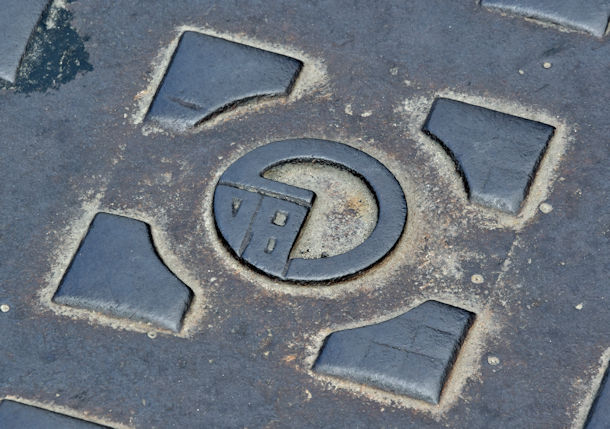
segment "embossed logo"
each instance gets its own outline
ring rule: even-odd
[[[236,257],[270,276],[284,280],[299,282],[321,282],[342,279],[367,269],[385,256],[395,245],[403,231],[407,216],[407,206],[403,192],[398,182],[389,170],[377,160],[361,151],[341,143],[310,139],[299,139],[276,142],[255,149],[236,161],[223,173],[215,190],[213,208],[216,225],[220,235]],[[374,196],[377,204],[377,220],[373,229],[364,242],[344,253],[316,259],[291,258],[291,252],[317,196],[312,191],[265,178],[263,174],[272,167],[291,162],[303,162],[307,161],[319,162],[332,165],[348,171],[364,181]]]

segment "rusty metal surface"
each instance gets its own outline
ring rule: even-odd
[[[0,194],[0,301],[11,309],[0,314],[0,396],[42,405],[114,427],[546,427],[561,428],[581,425],[593,397],[610,341],[608,301],[608,167],[610,42],[492,13],[469,1],[421,0],[409,2],[203,2],[71,2],[66,5],[93,68],[50,90],[25,93],[9,89],[0,90]],[[349,144],[375,157],[394,174],[404,190],[410,213],[405,233],[388,258],[360,276],[326,288],[296,286],[272,280],[238,263],[218,241],[211,213],[211,198],[218,178],[231,163],[249,151],[268,142],[299,137],[322,138]],[[302,95],[268,104],[249,106],[189,133],[173,134],[151,130],[138,123],[150,98],[150,82],[161,77],[168,50],[185,26],[295,55],[311,68]],[[195,297],[180,334],[147,335],[147,326],[66,310],[50,300],[95,212],[104,210],[149,222],[157,249],[170,269],[193,290]],[[478,314],[437,406],[316,377],[310,370],[324,335],[334,330],[390,318],[431,298]],[[470,205],[449,156],[420,130],[436,96],[452,98],[549,124],[557,130],[519,218]],[[544,200],[553,207],[546,215],[537,208]]]

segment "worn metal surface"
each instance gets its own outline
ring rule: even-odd
[[[291,252],[291,258],[298,257],[308,259],[313,259],[345,253],[364,242],[372,232],[377,222],[378,209],[375,197],[362,179],[343,169],[331,165],[313,162],[300,162],[279,165],[265,172],[263,177],[313,191],[316,195],[315,203],[310,210],[308,217]]]
[[[273,2],[70,2],[71,25],[82,39],[92,68],[28,93],[10,89],[0,90],[0,192],[0,301],[11,309],[0,314],[0,394],[116,427],[496,427],[577,427],[585,421],[610,345],[608,298],[608,167],[610,43],[605,39],[561,31],[488,11],[472,1],[419,0],[382,2],[281,1]],[[410,210],[406,231],[391,255],[365,274],[325,289],[279,284],[237,263],[218,241],[211,216],[211,195],[221,173],[244,153],[268,142],[297,137],[325,138],[349,144],[379,159],[400,181]],[[149,131],[139,123],[152,96],[149,83],[159,78],[183,26],[226,36],[304,60],[302,93],[285,101],[250,106],[184,136]],[[157,250],[171,270],[195,292],[180,335],[145,335],[149,328],[95,315],[58,309],[50,301],[96,210],[137,217],[150,223]],[[331,331],[383,320],[406,311],[431,298],[478,314],[437,406],[319,379],[310,370],[322,340]],[[436,96],[452,98],[552,125],[557,129],[519,216],[511,217],[469,204],[450,157],[419,130]],[[545,199],[553,209],[545,215],[537,207]]]
[[[378,324],[334,332],[327,337],[313,368],[315,372],[350,380],[396,393],[412,397],[434,404],[438,404],[443,387],[474,317],[472,313],[434,301],[428,301],[397,317]]]
[[[53,302],[64,306],[85,309],[122,318],[141,321],[176,332],[180,331],[182,319],[189,306],[192,294],[190,290],[166,268],[156,253],[150,236],[149,227],[144,223],[134,219],[102,213],[97,213],[85,237],[53,297]]]
[[[379,262],[393,249],[403,233],[407,217],[407,205],[400,184],[388,169],[376,159],[350,146],[327,140],[311,139],[296,139],[275,142],[253,150],[233,163],[221,176],[214,194],[214,220],[220,236],[226,239],[229,234],[232,240],[225,240],[236,256],[264,273],[276,278],[301,282],[325,282],[341,280],[360,273]],[[314,259],[289,257],[310,208],[316,205],[316,195],[311,190],[293,186],[266,178],[263,173],[276,165],[300,161],[319,162],[337,166],[361,177],[374,195],[378,209],[377,219],[371,234],[359,245],[339,254]],[[260,201],[247,209],[249,215],[241,220],[241,213],[247,210],[235,206],[244,198],[243,189],[260,195]],[[287,219],[287,223],[279,226],[273,219],[282,212]]]

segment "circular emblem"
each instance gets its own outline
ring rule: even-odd
[[[310,139],[299,139],[274,142],[251,151],[233,163],[222,175],[216,187],[213,202],[213,212],[219,235],[237,258],[272,277],[295,282],[326,282],[345,278],[368,268],[383,258],[395,245],[403,231],[407,216],[407,206],[402,189],[390,171],[376,159],[348,145],[330,141]],[[315,192],[263,177],[266,171],[281,164],[310,161],[327,164],[346,170],[364,181],[375,198],[377,205],[377,220],[372,231],[362,243],[344,253],[316,259],[291,258],[291,251],[315,202]]]

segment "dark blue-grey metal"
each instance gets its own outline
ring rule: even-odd
[[[604,34],[607,28],[610,15],[610,0],[482,0],[481,4],[487,7],[494,8],[526,17],[534,18],[571,28],[584,31],[601,38]]]
[[[267,274],[286,280],[301,282],[331,281],[351,276],[375,264],[393,248],[403,231],[407,216],[407,206],[403,192],[397,180],[387,168],[376,159],[348,145],[330,141],[311,139],[297,139],[275,142],[255,149],[233,163],[220,178],[214,197],[214,214],[218,230],[235,255]],[[319,259],[288,258],[290,249],[286,252],[286,242],[292,247],[309,210],[315,199],[315,194],[311,191],[263,178],[263,173],[276,165],[298,161],[314,161],[326,163],[344,168],[362,179],[374,194],[378,207],[378,218],[375,228],[364,242],[346,253]],[[262,224],[271,224],[272,208],[274,200],[278,210],[283,210],[290,221],[292,212],[300,221],[295,230],[295,223],[284,226],[270,226],[269,237],[259,233],[262,223],[257,219],[260,215],[270,218]],[[242,222],[237,223],[232,220],[237,216],[245,216],[234,209],[234,205],[241,205],[242,198],[239,194],[245,191],[263,195],[265,200],[255,207],[250,202],[248,216],[251,220],[248,226]],[[284,249],[271,266],[271,259],[254,257],[250,246],[257,248],[257,255],[264,251],[268,254],[275,252],[275,248],[268,250],[271,242],[276,246],[282,244]],[[277,268],[281,261],[282,271]],[[251,230],[254,225],[258,231]],[[236,238],[236,228],[239,232]]]
[[[3,0],[1,4],[2,11],[0,14],[0,27],[2,30],[2,37],[0,37],[0,78],[8,81],[14,83],[21,60],[33,30],[41,15],[45,6],[50,0]]]
[[[427,301],[403,314],[387,321],[367,326],[334,332],[327,337],[313,368],[316,372],[350,380],[395,393],[408,396],[434,404],[439,403],[442,390],[463,341],[475,317],[471,312],[435,301]]]
[[[101,429],[107,427],[75,418],[33,406],[8,400],[3,400],[0,404],[0,428],[5,429]]]
[[[188,308],[192,297],[192,291],[167,268],[155,250],[148,225],[138,220],[106,213],[97,213],[86,235],[52,300],[58,304],[95,311],[117,317],[146,322],[176,332],[180,330],[184,314]]]
[[[461,177],[470,200],[475,203],[514,214],[517,214],[527,195],[549,141],[554,133],[554,128],[549,125],[451,99],[439,98],[434,103],[422,130],[440,143],[452,158]]]
[[[610,427],[610,384],[608,381],[610,370],[606,369],[606,372],[604,376],[596,398],[590,411],[585,425],[585,429],[606,429]]]
[[[183,34],[161,85],[146,117],[164,127],[178,131],[184,131],[220,112],[227,110],[243,102],[257,98],[288,95],[302,67],[302,63],[297,59],[220,38],[190,31]]]

